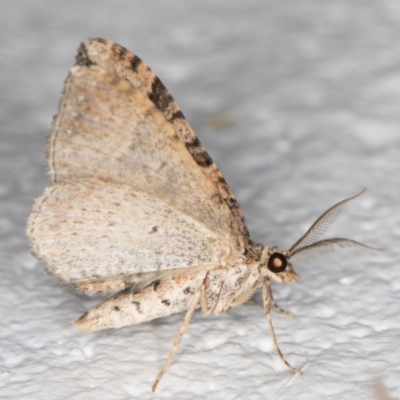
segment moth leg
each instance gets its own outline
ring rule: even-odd
[[[277,311],[285,315],[290,317],[294,317],[295,315],[292,313],[283,309],[277,305],[276,301],[274,300],[272,292],[271,286],[269,283],[268,288],[269,302],[274,306]]]
[[[165,372],[166,372],[172,360],[173,356],[175,352],[179,347],[183,335],[186,331],[193,314],[199,303],[200,298],[202,291],[201,287],[196,293],[193,298],[192,302],[186,314],[182,324],[180,328],[176,337],[169,355],[157,377],[152,387],[153,392],[156,390],[157,386]]]
[[[289,369],[295,373],[302,374],[301,370],[295,368],[290,365],[285,359],[278,345],[273,327],[272,322],[270,310],[271,297],[270,296],[271,292],[270,287],[270,282],[266,280],[263,284],[263,298],[265,315],[266,315],[274,346],[275,349],[279,356],[281,360]]]
[[[228,306],[233,307],[231,308],[236,307],[244,303],[249,304],[256,304],[252,297],[257,290],[263,285],[261,284],[260,284],[243,293]]]

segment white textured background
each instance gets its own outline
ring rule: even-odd
[[[380,376],[394,399],[400,397],[400,224],[400,5],[399,1],[330,0],[188,1],[0,0],[0,399],[153,399],[376,399],[372,387],[375,378]],[[196,314],[177,356],[154,396],[149,388],[169,351],[183,316],[179,315],[119,330],[83,335],[70,323],[100,300],[76,295],[73,290],[46,276],[40,263],[31,257],[23,229],[33,201],[45,188],[44,144],[52,116],[56,112],[62,84],[73,61],[78,44],[86,37],[102,37],[116,41],[137,53],[159,75],[178,102],[203,143],[224,174],[242,206],[254,240],[287,249],[325,208],[367,186],[367,193],[348,206],[329,234],[348,237],[386,248],[384,253],[360,250],[344,250],[316,261],[294,265],[303,279],[297,286],[275,286],[275,297],[282,306],[296,313],[295,320],[275,313],[273,319],[282,351],[293,365],[303,368],[304,376],[293,376],[281,363],[273,349],[259,298],[219,317]],[[218,130],[209,120],[218,115],[233,117],[235,125]]]

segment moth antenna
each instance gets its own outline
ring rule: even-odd
[[[331,239],[321,240],[306,246],[301,247],[295,250],[291,255],[291,259],[302,261],[308,260],[320,257],[333,252],[336,250],[335,245],[341,248],[362,247],[374,250],[382,251],[383,249],[378,248],[367,245],[354,240],[341,238],[333,238]]]
[[[353,196],[343,200],[331,207],[320,216],[305,233],[289,250],[290,257],[295,253],[297,249],[301,248],[305,248],[313,243],[326,232],[336,219],[339,215],[343,208],[345,204],[354,199],[358,197],[365,192],[365,188],[360,192]]]

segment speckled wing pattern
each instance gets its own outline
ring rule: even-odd
[[[51,184],[37,201],[28,223],[28,233],[34,254],[46,262],[49,273],[87,293],[102,292],[115,292],[134,287],[139,289],[166,275],[189,268],[209,269],[214,267],[231,265],[239,258],[250,260],[257,257],[257,248],[250,240],[242,213],[233,195],[218,169],[202,146],[172,97],[158,78],[137,56],[115,43],[101,39],[87,39],[79,48],[76,65],[72,69],[66,81],[59,109],[48,144],[48,162]]]

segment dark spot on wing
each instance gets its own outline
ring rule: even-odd
[[[141,303],[137,301],[132,301],[132,304],[134,304],[138,313],[141,314],[143,314],[143,310],[142,312],[140,305],[141,307]]]
[[[173,122],[174,120],[181,119],[185,119],[184,115],[181,110],[177,110],[179,111],[174,112],[171,117],[168,118],[169,122]]]
[[[131,70],[135,72],[137,72],[138,69],[140,64],[142,63],[142,60],[137,56],[135,54],[130,63]]]
[[[197,164],[202,167],[206,167],[210,166],[213,162],[211,158],[207,153],[201,144],[198,138],[197,137],[191,142],[186,142],[185,145],[187,149]]]
[[[170,304],[171,304],[169,300],[165,299],[163,301],[162,299],[162,304],[167,305],[165,306],[170,306]]]
[[[201,144],[198,138],[197,137],[191,142],[186,143],[186,146],[189,148],[196,148],[201,146]]]
[[[153,282],[151,283],[153,284],[151,284],[153,288],[154,291],[156,291],[158,286],[160,285],[161,281],[162,280],[157,280]]]
[[[151,91],[148,96],[149,98],[160,111],[165,111],[172,102],[173,104],[173,99],[172,97],[163,84],[160,79],[156,76],[153,81]]]
[[[85,44],[86,43],[81,43],[80,48],[79,46],[78,51],[76,57],[76,65],[90,67],[95,64],[90,58],[88,54],[87,48]]]
[[[114,310],[116,311],[120,311],[120,308],[118,306],[114,306]]]
[[[227,182],[226,181],[222,175],[220,175],[219,178],[219,182],[222,184],[227,186]]]
[[[191,288],[192,287],[186,287],[183,291],[183,292],[185,295],[194,294],[194,293]]]

